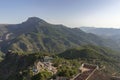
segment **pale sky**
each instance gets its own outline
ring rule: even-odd
[[[57,24],[61,24],[65,25],[69,27],[78,27],[82,26],[99,27],[108,27],[119,28],[120,26],[120,0],[0,0],[0,22],[1,24],[6,23],[12,24],[21,23],[21,22],[26,20],[29,17],[35,16],[43,19],[50,23]]]

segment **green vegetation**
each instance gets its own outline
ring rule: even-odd
[[[32,53],[15,52],[11,54],[7,54],[5,57],[5,58],[0,64],[0,79],[3,80],[8,80],[6,79],[13,80],[17,80],[15,79],[19,78],[19,80],[29,80],[30,77],[32,80],[36,80],[38,79],[43,80],[41,79],[46,80],[52,77],[59,76],[70,78],[75,75],[79,73],[79,72],[78,68],[80,67],[82,63],[89,63],[98,65],[102,70],[105,73],[111,74],[115,72],[119,72],[120,71],[119,67],[120,67],[118,64],[119,57],[118,55],[116,59],[115,56],[117,55],[113,53],[111,53],[115,51],[110,51],[109,53],[109,49],[96,46],[90,45],[86,45],[88,46],[84,46],[77,48],[67,50],[59,54],[53,55],[49,54],[44,52]],[[44,58],[42,57],[46,55],[49,56],[51,56],[55,59],[52,60],[53,66],[57,67],[58,72],[57,73],[56,75],[51,75],[48,71],[44,71],[39,73],[35,75],[33,75],[32,68],[35,62],[39,60]],[[6,74],[8,75],[3,75]]]
[[[113,40],[115,42],[120,46],[119,43],[120,45],[120,29],[112,28],[101,28],[87,27],[80,27],[80,29],[88,33],[92,33],[99,36]]]
[[[53,62],[53,66],[57,67],[58,69],[57,76],[67,77],[70,78],[75,75],[79,72],[78,67],[79,69],[80,65],[79,61],[75,59],[71,60],[64,59],[62,58],[57,57],[55,58],[54,58]]]
[[[76,68],[71,68],[66,65],[67,66],[63,66],[58,69],[58,76],[64,76],[70,78],[74,75],[76,75],[78,73],[78,69]]]
[[[52,76],[53,75],[49,72],[47,71],[43,71],[35,75],[30,79],[33,80],[47,80],[51,78]]]
[[[34,52],[45,51],[51,53],[55,53],[62,52],[68,49],[73,48],[80,47],[78,46],[89,44],[100,46],[107,47],[109,47],[113,49],[120,49],[118,45],[117,47],[117,44],[110,40],[107,40],[93,34],[87,33],[84,32],[79,29],[75,28],[69,28],[65,26],[61,25],[56,25],[50,24],[46,22],[45,21],[35,17],[31,18],[30,18],[26,21],[21,24],[11,25],[6,25],[5,28],[6,32],[2,33],[5,34],[1,37],[4,37],[2,43],[0,43],[2,47],[1,46],[1,50],[4,52],[7,52],[8,50],[24,52]],[[8,34],[11,33],[8,40],[5,40],[6,35]],[[4,27],[0,27],[0,30],[4,29],[2,28]]]
[[[58,54],[58,56],[63,57],[67,59],[79,59],[77,58],[86,59],[86,58],[89,59],[104,59],[108,57],[110,58],[108,59],[113,58],[117,57],[116,56],[120,57],[118,53],[118,52],[112,50],[104,47],[100,47],[91,45],[85,45],[87,46],[82,46],[77,48],[69,49],[65,51],[60,54]]]
[[[5,59],[1,61],[3,62],[0,63],[0,76],[1,74],[0,79],[2,80],[6,80],[7,79],[12,80],[16,80],[18,78],[21,80],[21,78],[25,76],[24,74],[22,75],[20,75],[20,72],[24,71],[22,72],[28,74],[27,72],[29,72],[29,67],[34,64],[34,63],[38,58],[40,56],[36,56],[39,54],[35,54],[23,55],[13,54],[15,53],[12,54],[6,54]]]
[[[0,35],[3,41],[0,42],[1,49],[0,56],[0,80],[31,80],[29,79],[36,80],[46,80],[52,77],[59,76],[67,77],[70,78],[78,73],[78,69],[82,63],[90,63],[98,65],[102,70],[103,68],[104,73],[108,73],[111,74],[115,72],[120,72],[120,67],[119,63],[120,59],[120,54],[117,52],[110,49],[109,48],[115,49],[119,50],[120,48],[117,44],[110,40],[104,39],[93,34],[87,33],[84,32],[76,28],[68,28],[62,25],[53,25],[46,22],[38,18],[29,18],[27,21],[20,24],[12,25],[2,25],[2,27],[0,27]],[[44,71],[39,73],[35,75],[33,75],[32,69],[34,65],[35,62],[41,60],[45,55],[50,56],[54,58],[52,62],[54,67],[57,67],[58,72],[54,75],[51,75],[51,73],[47,71]],[[11,33],[8,40],[6,40],[6,35],[8,34]],[[7,54],[4,57],[2,53],[3,52]],[[9,52],[7,51],[11,51],[11,53]],[[4,30],[6,31],[1,31]],[[1,59],[4,58],[3,60]]]
[[[119,65],[119,60],[120,56],[117,56],[116,58],[116,54],[118,53],[114,54],[116,52],[110,50],[109,52],[109,49],[105,48],[101,49],[103,48],[95,46],[89,46],[91,45],[88,46],[84,46],[80,48],[76,48],[67,50],[64,52],[60,54],[58,54],[59,57],[64,58],[69,60],[74,59],[80,60],[78,61],[81,63],[86,63],[86,62],[88,63],[95,64],[101,67],[103,67],[103,65],[107,67],[106,68],[105,71],[109,73],[118,72],[120,71],[119,67],[118,63]],[[113,52],[114,52],[114,53],[110,53]]]
[[[0,63],[3,59],[4,55],[4,52],[3,54],[0,50]]]

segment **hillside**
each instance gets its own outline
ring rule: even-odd
[[[36,55],[34,54],[26,55],[22,56],[15,54],[8,54],[4,57],[6,58],[1,62],[0,63],[0,80],[24,80],[22,78],[27,75],[21,76],[19,72],[25,70],[27,71],[31,65],[33,65],[35,60],[38,58],[34,56]]]
[[[99,68],[100,72],[99,71],[91,78],[94,78],[96,76],[103,76],[105,77],[105,80],[107,77],[106,75],[106,78],[104,75],[110,74],[109,75],[110,78],[113,73],[119,73],[120,69],[119,68],[120,66],[118,60],[119,62],[120,58],[118,55],[117,57],[119,58],[115,58],[114,51],[111,53],[105,50],[104,48],[104,50],[99,47],[95,46],[93,46],[98,48],[96,50],[95,48],[88,46],[84,46],[76,49],[75,48],[73,49],[67,50],[64,52],[56,55],[52,55],[48,54],[51,56],[54,56],[53,62],[53,66],[54,65],[58,67],[59,75],[69,76],[67,72],[66,71],[71,71],[70,67],[74,67],[73,68],[78,74],[78,69],[82,63],[88,63],[96,65],[98,65],[100,69]],[[38,52],[40,53],[35,53],[24,55],[27,53],[20,54],[14,53],[10,53],[6,54],[5,59],[1,62],[0,63],[0,79],[3,80],[22,80],[26,79],[27,80],[31,80],[28,78],[31,78],[33,76],[31,70],[33,67],[35,62],[40,60],[41,59],[43,55],[49,55],[44,53]],[[106,52],[109,53],[111,54],[109,55],[107,55]],[[64,72],[64,74],[61,72],[62,70],[66,72]],[[60,66],[58,65],[62,65],[62,67]],[[35,80],[34,78],[33,80]],[[102,51],[99,51],[100,50]],[[111,56],[112,55],[114,56]]]
[[[114,73],[112,72],[117,71],[115,72],[120,71],[119,66],[120,68],[119,64],[119,60],[120,56],[115,57],[117,56],[113,53],[117,53],[113,51],[112,52],[107,50],[107,48],[102,49],[101,47],[93,46],[95,47],[86,46],[82,46],[84,47],[71,49],[65,51],[62,53],[58,54],[59,57],[64,58],[69,60],[73,59],[77,59],[81,61],[82,63],[85,62],[94,64],[98,65],[102,67],[102,65],[106,66],[106,69],[105,70],[110,73]],[[96,47],[98,48],[95,48]]]
[[[103,36],[101,35],[103,35],[107,37],[110,37],[111,35],[111,37],[116,35],[120,35],[120,29],[110,28],[103,28],[89,27],[80,27],[80,29],[88,33],[93,33],[99,35]]]
[[[112,40],[118,44],[120,47],[119,43],[120,45],[120,29],[110,28],[102,28],[88,27],[80,27],[80,29],[88,33],[92,33],[104,38],[107,38]]]
[[[83,31],[79,29],[75,28],[69,28],[63,25],[57,25],[51,24],[39,18],[35,17],[30,17],[32,18],[28,18],[28,20],[19,24],[4,25],[4,27],[0,27],[0,30],[4,30],[6,31],[1,34],[4,34],[0,37],[2,37],[2,42],[0,43],[1,47],[1,51],[6,52],[9,50],[15,51],[26,52],[33,52],[44,51],[53,53],[60,52],[61,52],[67,49],[81,46],[82,45],[90,44],[100,46],[109,47],[113,49],[119,49],[119,48],[116,43],[111,40],[105,39],[102,38],[90,33],[86,33]]]

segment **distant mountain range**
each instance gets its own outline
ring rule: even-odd
[[[88,27],[80,27],[80,29],[88,33],[92,33],[104,38],[106,38],[114,40],[115,43],[116,41],[117,45],[118,43],[120,47],[120,29],[110,28],[102,28]]]
[[[0,34],[1,42],[0,44],[2,53],[3,52],[7,52],[9,50],[23,52],[23,51],[28,52],[43,51],[55,53],[57,52],[61,52],[67,49],[82,46],[80,45],[85,45],[90,44],[94,45],[107,47],[115,49],[120,49],[120,47],[118,47],[116,43],[111,40],[102,38],[96,35],[89,33],[87,33],[77,28],[69,28],[63,25],[57,25],[51,24],[39,18],[35,17],[31,17],[27,19],[28,20],[19,24],[5,24],[0,25]]]
[[[93,33],[98,35],[103,36],[103,35],[107,37],[111,37],[116,35],[120,35],[120,29],[110,28],[102,28],[88,27],[80,27],[80,29],[88,33]]]

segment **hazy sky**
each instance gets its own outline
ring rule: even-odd
[[[120,0],[0,0],[0,23],[19,23],[26,20],[27,18],[32,16],[36,16],[45,20],[51,23],[59,24],[63,24],[70,27],[90,26],[103,27],[120,27]]]

